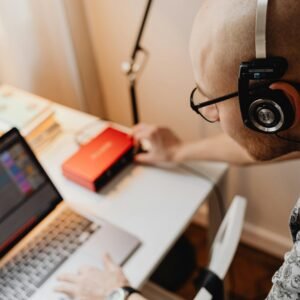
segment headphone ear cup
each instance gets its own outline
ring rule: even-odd
[[[293,107],[290,101],[286,95],[282,91],[278,90],[274,90],[267,88],[263,88],[256,91],[253,91],[250,95],[250,103],[248,111],[248,115],[250,123],[251,128],[261,132],[268,133],[275,133],[289,128],[293,125],[295,118],[295,112]]]

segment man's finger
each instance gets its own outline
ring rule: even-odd
[[[133,134],[140,132],[146,132],[155,130],[157,127],[158,126],[142,123],[140,123],[132,127],[132,130]]]
[[[153,138],[153,132],[147,131],[141,131],[143,132],[139,132],[135,134],[133,134],[134,140],[139,141],[145,139],[152,140]]]
[[[57,278],[58,281],[61,281],[71,283],[76,283],[78,280],[78,275],[70,274],[64,273],[66,274],[60,274]]]
[[[71,298],[75,298],[76,294],[76,286],[75,286],[72,284],[63,284],[56,286],[54,289],[54,291],[58,293],[61,293],[65,294]]]
[[[104,267],[105,269],[110,271],[114,271],[120,267],[116,264],[114,262],[109,254],[105,254],[103,257],[103,261]]]
[[[136,160],[134,161],[144,164],[151,164],[155,163],[153,156],[151,153],[142,153],[135,155],[134,159]]]

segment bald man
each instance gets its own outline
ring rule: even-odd
[[[148,152],[137,155],[136,160],[143,163],[158,164],[175,164],[190,160],[208,160],[225,161],[233,164],[246,165],[257,163],[263,161],[275,161],[300,158],[300,91],[295,85],[285,81],[300,82],[300,2],[296,0],[270,0],[268,12],[267,27],[267,50],[268,56],[280,56],[286,58],[289,64],[288,70],[282,79],[269,85],[270,89],[282,91],[295,111],[295,119],[291,127],[278,135],[261,133],[250,129],[244,126],[240,110],[240,104],[237,97],[206,107],[203,112],[207,119],[212,119],[219,122],[224,133],[215,137],[191,143],[184,143],[170,129],[141,124],[134,129],[134,134],[137,141],[148,140],[151,146]],[[194,93],[201,102],[211,99],[236,91],[238,85],[239,67],[241,62],[255,60],[255,31],[256,1],[250,0],[209,0],[203,1],[194,25],[190,45],[190,51],[197,88]],[[294,247],[285,257],[285,261],[282,267],[273,277],[273,287],[267,299],[300,299],[300,201],[294,209],[291,219],[291,229],[294,240]],[[81,298],[83,292],[77,291],[75,287],[91,276],[88,271],[77,276],[64,275],[60,279],[67,284],[61,286],[59,290],[80,299],[105,299],[106,294],[99,292],[97,296],[89,298],[86,294]],[[126,279],[119,268],[109,261],[107,269],[103,271],[95,271],[100,278],[109,277],[104,283],[99,281],[99,286],[106,285],[99,290],[108,291],[127,284]],[[127,299],[144,299],[140,294],[133,293]]]

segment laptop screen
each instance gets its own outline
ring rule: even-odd
[[[13,129],[0,138],[0,256],[5,253],[31,229],[38,223],[61,201],[61,197],[58,192],[26,143],[17,130]]]

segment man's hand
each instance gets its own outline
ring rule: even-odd
[[[129,285],[128,281],[124,275],[121,268],[113,262],[109,255],[103,256],[104,270],[96,269],[98,268],[87,267],[81,268],[77,274],[63,274],[58,277],[58,281],[60,281],[60,285],[55,288],[56,292],[64,293],[72,299],[81,300],[104,300],[114,289]]]
[[[142,146],[143,150],[146,150],[148,152],[137,154],[135,160],[142,163],[161,165],[171,165],[175,162],[174,157],[176,152],[182,144],[182,142],[170,129],[151,125],[143,124],[139,124],[133,128],[133,135],[135,139],[139,146]]]

